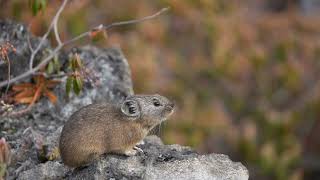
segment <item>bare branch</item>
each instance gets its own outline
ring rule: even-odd
[[[48,74],[44,72],[36,72],[32,74],[37,75],[41,75],[45,77],[46,78],[62,78],[68,76],[73,74],[71,73],[64,73],[64,72],[57,74]]]
[[[34,51],[32,51],[32,52],[29,63],[29,70],[32,70],[33,66],[34,59],[36,55],[43,45],[48,36],[51,31],[53,27],[53,24],[51,24],[48,29],[47,31],[41,39],[38,45]]]
[[[23,115],[31,111],[33,106],[34,106],[34,103],[33,103],[29,105],[25,108],[18,111],[7,112],[0,116],[1,117],[18,117]]]
[[[133,24],[140,23],[154,18],[169,10],[171,8],[167,7],[162,9],[161,10],[154,14],[149,16],[144,17],[144,18],[133,20],[118,22],[117,22],[104,26],[104,29],[107,30],[113,27],[118,26]]]
[[[140,23],[145,21],[150,20],[157,17],[158,16],[162,14],[170,9],[169,7],[165,8],[164,8],[152,15],[144,17],[140,19],[136,19],[127,21],[124,21],[112,23],[108,25],[106,25],[100,24],[100,25],[93,28],[89,31],[83,33],[65,42],[64,41],[64,45],[67,45],[72,43],[89,35],[92,30],[106,30],[110,29],[113,27],[125,25]]]
[[[54,32],[56,40],[58,43],[58,45],[61,45],[62,43],[59,35],[58,28],[58,21],[60,16],[68,1],[69,0],[64,0],[63,4],[62,4],[54,18],[53,21]]]
[[[58,29],[57,25],[59,17],[64,8],[67,3],[68,0],[64,0],[63,4],[62,4],[50,25],[47,32],[45,33],[36,49],[32,52],[30,59],[29,68],[29,70],[11,79],[11,83],[13,83],[25,78],[33,74],[34,74],[43,67],[48,64],[50,60],[52,60],[55,55],[65,46],[70,44],[78,40],[90,35],[90,33],[94,30],[107,30],[112,28],[113,27],[138,23],[153,19],[165,12],[170,8],[164,8],[152,15],[144,17],[140,19],[136,19],[127,21],[117,22],[107,25],[102,25],[97,26],[89,31],[83,33],[67,41],[63,42],[61,42],[58,31]],[[43,45],[43,44],[45,40],[48,36],[52,29],[54,29],[56,39],[58,43],[58,46],[44,59],[35,67],[33,67],[33,62],[36,55]],[[3,81],[1,82],[0,83],[0,87],[7,85],[7,81]]]
[[[28,34],[27,37],[27,41],[29,49],[31,52],[32,54],[34,51],[34,50],[32,46],[30,38],[30,34]]]
[[[11,77],[11,65],[10,60],[8,55],[9,51],[17,52],[16,51],[16,50],[13,45],[8,42],[5,44],[0,46],[0,56],[1,58],[4,63],[7,63],[7,86],[5,92],[5,94],[6,96],[9,89]]]
[[[11,77],[10,79],[11,71],[11,67],[10,60],[7,53],[6,55],[5,53],[5,58],[7,62],[8,66],[8,68],[7,72],[8,70],[7,77],[8,75],[7,80],[7,86],[5,92],[6,96],[7,94],[9,89],[10,83]]]
[[[30,35],[28,32],[27,37],[27,41],[30,52],[33,53],[34,51],[33,46],[32,48],[32,44],[30,39]],[[31,24],[29,24],[27,30],[28,28],[29,33],[30,32],[30,28]]]
[[[66,3],[67,5],[68,0],[64,0],[58,11],[54,17],[52,22],[51,23],[47,31],[41,39],[40,42],[35,50],[32,52],[29,63],[29,70],[31,71],[33,67],[33,65],[34,59],[36,55],[43,45],[48,36],[53,28],[54,28],[55,36],[57,41],[61,46],[61,41],[59,35],[57,34],[58,32],[57,26],[58,20],[60,16],[61,13],[65,7]]]
[[[40,63],[34,68],[30,69],[24,73],[18,76],[11,79],[11,83],[13,83],[31,75],[40,69],[48,63],[54,56],[63,46],[59,46],[57,47],[56,47],[52,53],[48,56]],[[2,81],[1,83],[0,81],[0,87],[2,87],[6,85],[7,83],[6,81]]]

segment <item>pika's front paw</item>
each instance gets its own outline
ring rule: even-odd
[[[126,151],[123,153],[127,156],[133,156],[137,154],[137,151],[133,149],[131,149]]]
[[[136,145],[133,149],[141,153],[145,153],[144,152],[141,148],[138,147]]]
[[[140,141],[135,145],[144,145],[145,144],[144,140],[142,140]]]

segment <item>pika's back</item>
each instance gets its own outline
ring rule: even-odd
[[[61,157],[66,164],[72,166],[78,166],[83,162],[87,161],[88,156],[87,152],[101,153],[105,150],[105,146],[103,144],[103,139],[106,135],[106,129],[108,129],[111,134],[110,130],[114,129],[113,126],[118,126],[116,121],[120,118],[117,117],[117,107],[111,104],[104,103],[106,104],[92,104],[82,108],[75,112],[69,119],[65,124],[60,137],[60,143],[59,145]]]
[[[92,104],[84,107],[80,109],[70,116],[69,120],[65,123],[65,128],[67,128],[71,125],[75,126],[73,125],[79,124],[79,129],[80,125],[84,125],[85,124],[88,126],[100,126],[111,121],[111,120],[115,118],[112,118],[118,114],[119,114],[117,106],[112,104],[106,103],[95,103],[97,104]],[[102,120],[105,123],[100,124]],[[71,128],[70,130],[74,129],[75,128]],[[83,127],[86,128],[86,127],[87,126]]]
[[[80,109],[73,114],[65,124],[62,132],[61,137],[62,140],[66,138],[75,139],[72,136],[75,132],[78,136],[80,133],[84,136],[89,136],[92,134],[97,135],[102,131],[97,131],[98,129],[109,126],[109,125],[114,122],[111,121],[116,120],[118,119],[113,117],[115,117],[117,113],[117,109],[114,105],[110,104],[92,104],[87,106]]]

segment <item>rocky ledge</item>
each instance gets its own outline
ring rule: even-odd
[[[145,144],[139,146],[143,151],[138,154],[138,155],[130,157],[115,155],[105,155],[87,167],[83,167],[80,169],[69,169],[60,162],[56,161],[50,161],[38,165],[31,169],[21,172],[17,179],[21,180],[36,179],[148,179],[161,180],[165,179],[198,180],[214,179],[221,180],[244,180],[248,179],[248,170],[240,163],[234,163],[226,155],[220,154],[199,155],[194,151],[188,147],[177,145],[164,145],[158,136],[148,136],[145,140]]]
[[[0,137],[4,137],[9,143],[12,153],[12,161],[7,170],[7,179],[185,179],[214,179],[237,180],[248,179],[249,175],[248,170],[240,163],[231,161],[228,156],[220,154],[199,155],[190,148],[178,145],[164,145],[158,137],[154,136],[150,136],[145,139],[145,144],[139,146],[143,151],[135,156],[129,157],[114,155],[104,155],[100,159],[85,167],[75,169],[71,169],[65,166],[61,161],[57,152],[57,144],[63,124],[71,114],[79,108],[88,104],[99,101],[107,101],[118,102],[123,100],[127,96],[133,93],[132,83],[129,66],[125,58],[120,49],[113,48],[109,49],[101,49],[90,46],[85,47],[76,48],[69,52],[60,52],[59,59],[65,67],[70,55],[76,51],[84,62],[84,65],[92,70],[99,83],[93,86],[92,83],[85,83],[84,88],[79,96],[72,95],[69,99],[65,97],[65,84],[66,78],[62,78],[62,83],[54,89],[54,94],[59,95],[57,104],[53,105],[45,99],[40,100],[30,113],[24,116],[15,118],[4,117],[0,118]],[[8,21],[0,21],[0,44],[7,42],[16,42],[25,46],[16,46],[17,50],[17,55],[11,54],[13,60],[16,55],[20,56],[15,61],[22,59],[28,62],[29,50],[25,47],[27,36],[34,38],[31,43],[35,46],[38,42],[38,38],[34,37],[26,30],[25,26]],[[13,66],[13,72],[21,72],[26,71],[19,66]],[[5,67],[0,68],[0,74],[5,74]],[[49,44],[45,46],[46,51],[51,48]]]

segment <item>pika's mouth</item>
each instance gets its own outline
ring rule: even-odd
[[[165,108],[166,110],[169,114],[170,116],[174,111],[174,105],[175,107],[174,103],[170,103],[166,105]]]

